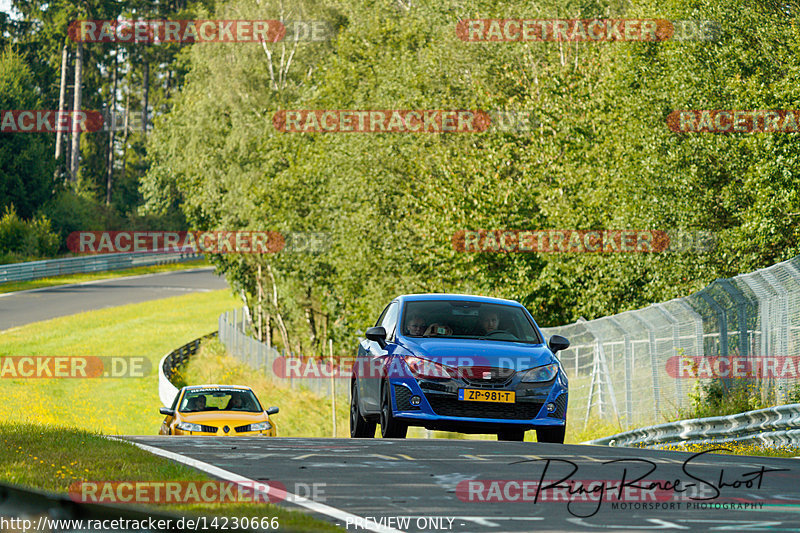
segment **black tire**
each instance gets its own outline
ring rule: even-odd
[[[536,429],[537,437],[537,442],[563,444],[565,439],[565,426],[556,426],[552,427],[540,428]]]
[[[395,418],[392,413],[390,391],[391,384],[387,380],[384,384],[382,392],[381,410],[380,421],[382,438],[406,438],[408,428],[407,424]]]
[[[525,430],[515,429],[510,429],[508,430],[504,430],[497,433],[498,441],[524,441]]]
[[[351,438],[374,438],[377,423],[373,420],[368,420],[363,417],[358,404],[358,389],[354,380],[351,389],[350,422],[350,432]]]

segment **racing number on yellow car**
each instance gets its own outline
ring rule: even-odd
[[[473,389],[459,389],[459,400],[472,401],[478,401],[504,403],[515,403],[515,391],[493,391]]]

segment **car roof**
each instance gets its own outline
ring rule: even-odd
[[[229,390],[252,390],[250,387],[241,385],[228,385],[208,384],[203,385],[194,385],[185,387],[186,390],[206,389]]]
[[[474,295],[435,293],[426,293],[422,294],[412,294],[402,295],[397,298],[400,302],[415,301],[431,301],[435,300],[442,301],[465,301],[485,303],[490,303],[523,307],[521,303],[513,300],[491,297]]]

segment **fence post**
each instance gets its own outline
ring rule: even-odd
[[[614,316],[608,317],[609,322],[621,332],[623,336],[624,362],[625,381],[626,423],[630,425],[633,421],[632,372],[632,354],[629,334],[621,324]]]
[[[725,308],[720,305],[712,296],[706,293],[705,289],[697,294],[717,313],[719,323],[720,335],[720,357],[727,359],[728,368],[730,368],[730,361],[728,347],[728,338],[727,315]],[[726,376],[723,380],[726,390],[730,390],[732,383],[732,379]]]
[[[658,368],[656,358],[656,345],[654,328],[651,323],[634,312],[629,312],[632,318],[633,318],[642,324],[648,330],[648,350],[650,358],[653,388],[654,398],[654,408],[656,417],[660,416],[660,386],[658,380]]]

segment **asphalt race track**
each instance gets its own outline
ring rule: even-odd
[[[360,528],[355,518],[313,513],[352,531],[425,531],[482,532],[528,531],[646,531],[655,530],[700,531],[800,531],[800,460],[786,459],[678,453],[650,450],[532,443],[431,439],[355,439],[126,437],[131,441],[193,458],[253,480],[281,482],[288,492],[311,498],[327,506],[365,519]],[[601,503],[578,491],[576,481],[606,480],[593,486],[610,486],[624,478],[629,484],[653,468],[643,479],[660,483],[661,490],[626,489],[620,501],[617,490],[608,489]],[[540,501],[534,502],[535,484],[525,494],[513,483],[472,484],[484,480],[557,482],[565,477],[573,481],[569,489],[543,491]],[[481,502],[472,500],[494,494],[495,501]],[[515,498],[527,501],[496,501]],[[311,490],[316,483],[316,499]]]
[[[0,294],[0,331],[30,323],[92,310],[176,296],[193,292],[204,292],[228,288],[227,282],[213,273],[213,266],[204,268],[101,280],[78,284],[59,286],[4,294]]]

